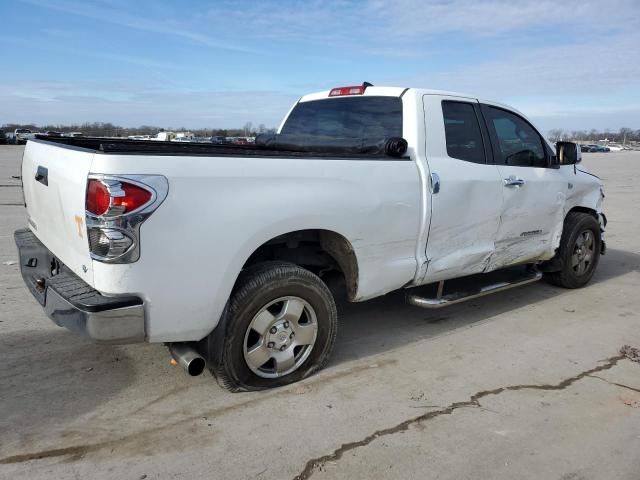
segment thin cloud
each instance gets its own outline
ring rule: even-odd
[[[227,128],[242,125],[249,121],[274,127],[299,97],[289,93],[267,90],[204,90],[193,92],[164,91],[160,90],[148,91],[141,85],[136,92],[127,92],[122,95],[112,95],[105,86],[96,85],[92,94],[85,84],[69,85],[66,89],[55,83],[55,93],[46,85],[26,85],[16,93],[13,85],[0,85],[0,101],[5,111],[13,113],[11,121],[24,123],[55,124],[101,121],[110,122],[128,127],[150,124],[161,126],[185,126],[193,128]]]
[[[360,46],[368,46],[374,51],[378,48],[385,48],[389,54],[394,46],[409,38],[420,41],[428,41],[430,36],[446,33],[460,34],[466,37],[485,37],[513,33],[520,34],[529,29],[532,34],[547,35],[542,33],[548,28],[567,35],[588,30],[590,34],[622,29],[633,30],[640,17],[640,4],[635,0],[567,0],[560,2],[553,0],[448,0],[370,0],[366,2],[349,2],[341,0],[316,0],[305,2],[303,7],[297,2],[266,0],[259,2],[221,2],[207,11],[204,17],[208,26],[214,26],[224,31],[227,27],[250,38],[265,38],[337,46],[349,49]],[[404,56],[408,45],[396,51]],[[229,19],[223,24],[218,23],[220,18]]]
[[[511,53],[497,60],[468,65],[464,64],[449,70],[425,75],[432,88],[447,88],[471,92],[488,97],[499,98],[511,97],[524,94],[530,95],[587,94],[597,92],[607,93],[613,90],[635,87],[639,86],[640,64],[629,57],[629,53],[634,51],[640,43],[640,33],[613,36],[577,45],[531,48]]]
[[[554,0],[478,0],[423,1],[419,0],[371,0],[368,5],[368,14],[375,17],[385,16],[388,20],[386,27],[401,36],[412,36],[424,34],[451,33],[462,33],[472,36],[501,34],[511,32],[519,33],[524,29],[554,27],[561,32],[566,28],[595,31],[621,27],[616,22],[624,22],[630,30],[636,28],[633,22],[640,18],[640,4],[635,0],[565,0],[561,2]]]
[[[144,11],[137,15],[128,14],[131,4],[121,6],[117,8],[94,5],[86,2],[65,1],[54,3],[49,3],[42,0],[18,0],[24,3],[86,18],[93,20],[148,33],[173,36],[195,46],[247,55],[260,55],[277,57],[281,55],[278,48],[254,48],[255,43],[247,40],[253,37],[251,31],[241,36],[238,21],[231,16],[239,7],[230,7],[232,13],[221,14],[214,23],[208,22],[203,25],[198,20],[202,15],[197,10],[179,21],[174,18],[184,15],[184,10],[177,10],[175,17],[163,12],[159,15]],[[302,55],[288,52],[286,55],[308,60],[319,60],[336,64],[344,63],[344,61],[334,57],[306,52]],[[281,23],[279,29],[283,26],[288,29],[287,23]],[[223,39],[230,38],[229,42]],[[214,31],[215,35],[209,34]]]
[[[157,19],[149,20],[141,16],[131,15],[121,9],[107,8],[89,4],[85,2],[65,2],[51,3],[40,0],[19,0],[25,3],[40,7],[58,11],[120,26],[152,33],[171,35],[187,40],[193,43],[212,48],[242,53],[259,53],[256,49],[243,47],[238,45],[221,42],[216,39],[204,34],[194,32],[189,25],[183,25],[173,20],[168,21]]]
[[[98,50],[84,50],[80,48],[70,48],[62,46],[59,43],[54,46],[47,44],[33,41],[27,38],[0,36],[0,40],[7,43],[18,45],[22,47],[29,46],[30,48],[45,52],[52,52],[84,57],[105,59],[139,66],[154,68],[168,69],[172,70],[178,68],[175,63],[157,60],[151,58],[133,55],[110,53]]]

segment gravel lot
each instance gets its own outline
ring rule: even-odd
[[[621,345],[640,346],[640,152],[585,154],[584,164],[606,182],[607,243],[609,248],[591,285],[571,292],[539,283],[432,312],[404,305],[402,292],[366,303],[341,306],[338,341],[332,362],[324,371],[302,383],[270,392],[231,394],[221,389],[209,374],[190,379],[179,367],[172,367],[163,345],[115,347],[94,345],[52,324],[26,289],[19,274],[12,232],[26,224],[16,173],[23,147],[0,146],[0,459],[0,478],[23,479],[80,478],[103,479],[207,478],[214,479],[374,478],[423,479],[637,479],[640,471],[640,365],[619,355]]]

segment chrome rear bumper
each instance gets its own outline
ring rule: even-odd
[[[113,297],[106,297],[93,288],[72,272],[53,255],[28,228],[15,231],[14,236],[19,253],[21,273],[28,288],[44,309],[48,317],[58,325],[89,338],[97,343],[112,344],[138,343],[145,341],[145,315],[143,301],[138,297],[129,295]]]
[[[116,344],[138,343],[145,341],[144,316],[144,310],[143,305],[137,305],[126,307],[102,310],[95,312],[83,310],[72,304],[54,289],[49,287],[46,294],[45,314],[59,326],[89,338],[97,343]]]

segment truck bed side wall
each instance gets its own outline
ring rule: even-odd
[[[141,295],[148,303],[148,337],[151,342],[193,340],[203,338],[215,327],[242,266],[254,250],[272,238],[293,231],[305,229],[322,229],[336,232],[348,239],[355,251],[359,271],[357,301],[373,297],[401,287],[413,279],[416,271],[415,245],[421,214],[421,189],[415,163],[409,160],[333,160],[311,159],[172,157],[128,156],[96,154],[91,173],[126,174],[164,174],[169,180],[169,194],[163,205],[143,224],[141,232],[141,258],[137,263],[126,265],[110,265],[94,262],[94,288],[107,294],[130,293]]]

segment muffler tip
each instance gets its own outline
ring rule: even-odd
[[[190,361],[187,367],[187,373],[191,376],[199,376],[204,371],[205,365],[205,361],[201,356]]]
[[[179,365],[191,376],[198,376],[203,372],[206,366],[206,361],[200,354],[187,343],[178,342],[169,344],[168,347],[173,360]]]

